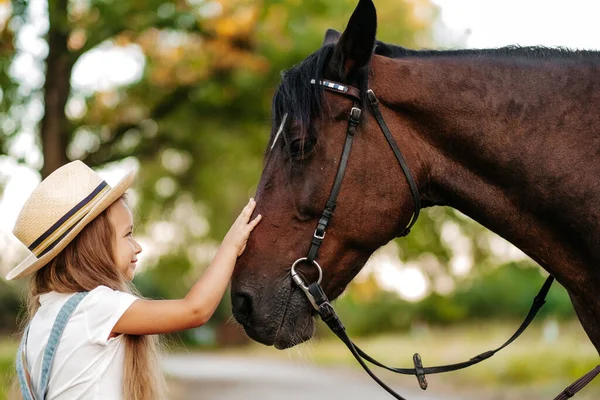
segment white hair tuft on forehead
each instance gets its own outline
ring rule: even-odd
[[[279,128],[273,141],[270,151],[272,151],[275,145],[283,130],[287,119],[288,113],[286,113],[283,118]]]

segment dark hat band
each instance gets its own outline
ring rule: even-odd
[[[109,190],[110,186],[103,180],[99,186],[94,189],[90,194],[70,210],[29,246],[30,251],[39,258],[54,248],[77,224],[90,210],[97,202],[97,199],[101,198],[103,193]]]

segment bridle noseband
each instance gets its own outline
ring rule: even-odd
[[[347,166],[354,138],[362,116],[361,104],[362,100],[360,90],[354,87],[336,82],[325,80],[317,81],[313,79],[310,84],[321,85],[324,89],[353,99],[354,103],[349,116],[346,136],[341,158],[330,195],[313,235],[308,255],[295,261],[291,268],[291,279],[305,294],[313,307],[328,326],[345,344],[366,372],[384,389],[398,400],[406,400],[383,382],[370,370],[365,361],[390,371],[407,375],[416,375],[420,388],[427,389],[426,375],[454,371],[471,366],[489,358],[497,352],[510,344],[526,329],[542,306],[553,281],[553,277],[549,276],[536,296],[526,318],[511,338],[498,348],[480,354],[464,362],[441,366],[423,367],[420,355],[416,352],[413,357],[414,368],[395,368],[386,366],[371,357],[354,344],[347,334],[344,327],[320,285],[323,273],[321,267],[316,260],[319,249],[326,235],[326,229],[333,215],[343,179]],[[370,109],[396,157],[410,188],[414,204],[414,212],[407,226],[400,236],[407,235],[419,216],[421,206],[419,193],[415,180],[382,115],[374,92],[369,89],[367,93]],[[566,389],[555,400],[566,399],[579,390],[600,373],[600,365]],[[307,263],[318,270],[318,281],[308,284],[295,268],[301,263]]]

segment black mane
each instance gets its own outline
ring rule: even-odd
[[[421,57],[428,56],[471,56],[514,57],[534,59],[571,59],[594,58],[600,57],[600,52],[588,50],[574,50],[562,47],[526,46],[511,45],[506,47],[486,49],[462,49],[440,50],[417,50],[409,49],[399,46],[377,41],[374,54],[381,55],[390,58],[399,58],[413,56],[417,56]]]
[[[323,90],[320,85],[311,84],[311,79],[320,80],[334,49],[334,43],[322,47],[298,64],[289,69],[282,72],[282,80],[275,93],[272,105],[272,133],[267,149],[271,148],[273,141],[285,114],[287,113],[286,128],[290,126],[290,121],[294,122],[296,130],[301,133],[301,140],[305,141],[312,134],[317,135],[309,131],[311,118],[322,112],[322,97]],[[536,59],[560,59],[565,60],[588,59],[596,59],[600,57],[600,52],[584,50],[571,50],[563,48],[549,48],[541,46],[526,47],[516,46],[510,46],[493,49],[422,50],[414,50],[377,41],[374,51],[375,54],[390,58],[419,57],[476,57],[480,56],[491,57],[506,57]],[[345,82],[360,89],[363,94],[368,88],[368,69],[364,68],[355,78],[353,82]],[[289,142],[289,129],[283,129],[282,138],[285,144]]]

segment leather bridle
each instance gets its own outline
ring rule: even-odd
[[[379,362],[364,352],[348,337],[343,324],[337,315],[320,285],[322,278],[322,269],[316,260],[319,249],[325,237],[327,227],[333,215],[349,159],[354,138],[361,119],[362,111],[360,107],[362,100],[360,90],[351,86],[327,80],[317,81],[313,78],[312,84],[321,86],[326,90],[351,98],[354,103],[350,113],[343,151],[330,195],[313,235],[308,255],[295,261],[291,268],[291,279],[305,294],[313,307],[328,326],[345,344],[363,368],[381,387],[398,400],[406,400],[377,377],[367,365],[365,361],[387,370],[401,374],[416,376],[420,387],[424,390],[428,387],[426,375],[454,371],[471,366],[489,358],[515,340],[529,325],[543,304],[554,278],[549,276],[536,296],[526,318],[514,334],[500,347],[480,354],[464,362],[441,366],[423,367],[420,355],[416,352],[413,357],[414,368],[397,368],[389,367]],[[414,212],[407,226],[400,236],[407,235],[419,216],[421,206],[418,188],[409,168],[382,115],[374,92],[369,89],[367,95],[371,111],[390,146],[402,170],[410,188],[414,204]],[[562,400],[570,397],[600,373],[600,365],[562,392],[555,400]],[[308,285],[296,269],[300,263],[306,263],[317,268],[318,276],[316,281]]]

